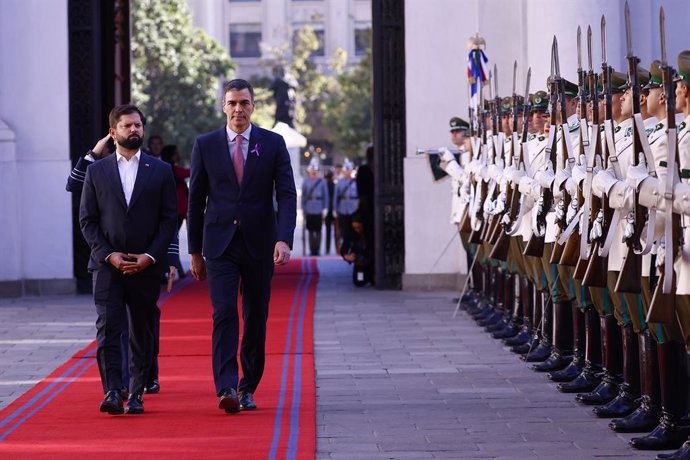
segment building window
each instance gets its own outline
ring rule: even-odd
[[[230,27],[230,55],[235,58],[250,57],[261,57],[261,53],[260,44],[262,39],[261,24],[232,24]]]
[[[370,48],[371,44],[371,26],[356,26],[354,33],[354,46],[355,56],[362,56],[365,54],[366,50]]]

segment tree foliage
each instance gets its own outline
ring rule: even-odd
[[[366,145],[372,142],[372,81],[371,52],[369,49],[357,65],[345,70],[337,76],[337,90],[332,93],[326,102],[323,119],[323,123],[330,128],[334,149],[345,156],[352,157],[363,156]]]
[[[347,53],[339,48],[329,57],[327,64],[317,64],[313,58],[313,54],[319,47],[318,37],[310,26],[305,26],[295,32],[292,43],[284,43],[274,48],[265,49],[264,53],[269,57],[263,61],[264,66],[271,68],[281,68],[295,79],[298,85],[294,120],[296,129],[309,138],[313,132],[325,133],[338,154],[344,156],[357,156],[362,154],[363,148],[371,140],[371,54],[367,54],[358,65],[347,69]],[[257,105],[257,112],[265,113],[264,118],[273,117],[274,106],[263,108]]]
[[[227,51],[219,43],[207,36],[203,30],[193,26],[191,13],[185,0],[131,0],[132,26],[131,44],[132,50],[132,101],[139,106],[147,117],[147,135],[159,134],[167,144],[177,144],[183,157],[189,157],[195,137],[222,125],[224,118],[220,108],[220,77],[232,78],[234,66]]]

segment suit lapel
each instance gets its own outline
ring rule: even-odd
[[[141,195],[146,186],[148,181],[152,174],[155,165],[152,158],[146,154],[142,153],[140,157],[137,174],[129,206],[131,208]]]
[[[112,182],[112,186],[115,191],[115,194],[118,200],[125,209],[127,208],[126,201],[118,168],[117,157],[115,153],[113,153],[101,161],[112,162],[107,169],[109,178]]]
[[[248,148],[248,154],[246,159],[243,179],[242,188],[246,187],[249,183],[261,159],[261,146],[260,142],[261,138],[261,134],[258,127],[252,125]]]

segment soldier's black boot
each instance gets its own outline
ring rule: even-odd
[[[684,443],[681,448],[674,452],[667,454],[658,454],[655,459],[678,460],[690,460],[690,439]]]
[[[573,304],[572,311],[573,337],[573,359],[564,369],[548,373],[548,378],[555,382],[569,382],[575,379],[581,373],[585,363],[585,343],[586,339],[585,322],[585,314],[581,308],[577,305]]]
[[[640,381],[642,397],[638,400],[639,406],[631,414],[621,419],[613,419],[608,426],[615,432],[638,433],[649,432],[657,426],[660,418],[660,399],[659,376],[659,367],[657,355],[657,342],[652,336],[651,331],[648,329],[638,335],[640,370],[641,377]]]
[[[658,353],[662,411],[660,422],[652,432],[646,436],[633,438],[629,441],[630,446],[642,450],[664,450],[680,448],[687,439],[690,432],[690,426],[681,423],[681,418],[687,413],[688,397],[687,354],[685,344],[675,341],[671,341],[658,345]]]
[[[535,348],[534,348],[526,354],[520,357],[520,359],[526,362],[543,362],[550,356],[552,347],[553,321],[553,306],[549,292],[541,291],[542,301],[542,314],[541,339]]]
[[[506,279],[509,275],[507,272],[501,269],[494,269],[494,287],[496,291],[496,303],[495,303],[497,315],[484,321],[477,322],[480,326],[484,327],[485,331],[490,332],[501,329],[507,324],[506,317],[506,310],[505,283]]]
[[[520,330],[520,327],[522,323],[520,293],[520,277],[516,272],[507,277],[506,288],[506,306],[511,309],[511,315],[509,321],[503,328],[492,333],[492,337],[496,339],[506,339],[516,336]]]
[[[624,417],[632,413],[638,406],[637,400],[640,396],[640,375],[638,339],[631,324],[623,328],[623,382],[620,386],[620,390],[618,396],[604,406],[595,407],[593,411],[596,416],[604,418]]]
[[[572,381],[558,384],[557,389],[562,392],[567,393],[575,393],[592,391],[599,384],[600,380],[598,376],[601,369],[602,356],[601,351],[601,332],[600,319],[597,311],[593,308],[589,308],[585,313],[585,364],[581,373]]]
[[[525,344],[529,341],[533,334],[532,325],[532,309],[534,304],[532,284],[526,278],[520,278],[520,295],[517,297],[520,304],[522,316],[522,326],[516,335],[510,338],[503,339],[505,344],[512,347]]]
[[[554,303],[554,310],[553,333],[553,347],[549,358],[545,361],[531,367],[535,372],[545,372],[558,371],[564,368],[570,363],[573,346],[573,324],[572,320],[573,304],[567,300]]]
[[[589,393],[584,393],[576,395],[576,401],[588,405],[601,405],[606,404],[615,398],[618,394],[622,371],[622,338],[621,329],[613,315],[605,315],[600,318],[602,334],[602,354],[604,366],[602,380],[598,386]]]
[[[524,355],[538,346],[541,340],[542,335],[541,332],[542,327],[543,301],[543,297],[540,292],[534,285],[534,289],[533,294],[532,323],[533,326],[532,335],[528,341],[524,344],[515,346],[511,349],[514,353]]]

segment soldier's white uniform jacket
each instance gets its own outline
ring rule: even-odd
[[[687,214],[681,217],[683,237],[683,245],[680,252],[680,257],[674,262],[674,267],[677,277],[677,287],[676,292],[680,295],[690,295],[690,215]],[[683,193],[686,197],[690,197],[690,115],[678,124],[678,153],[677,158],[680,168],[680,184],[687,187]]]
[[[539,198],[540,187],[531,187],[532,182],[538,185],[531,176],[518,176],[517,184],[521,193],[523,194],[523,206],[527,207],[524,212],[519,229],[516,234],[521,236],[525,242],[529,241],[533,233],[531,222],[532,220],[532,213],[536,211],[533,206]],[[526,158],[523,151],[523,160],[530,168],[526,168],[534,174],[535,170],[542,165],[545,160],[544,154],[547,141],[547,137],[542,133],[528,135],[526,146]],[[527,180],[523,181],[523,177],[527,177]]]
[[[632,163],[633,143],[633,119],[629,117],[614,128],[615,158],[610,158],[607,169],[598,172],[593,179],[592,191],[596,196],[602,197],[605,193],[609,200],[609,206],[621,213],[621,219],[615,231],[608,256],[608,270],[613,271],[620,271],[627,253],[627,245],[621,241],[626,223],[625,216],[632,208],[632,201],[634,194],[634,190],[626,180],[629,168]],[[644,127],[653,153],[655,143],[657,150],[661,145],[659,136],[653,136],[658,125],[657,118],[651,117],[644,120]],[[649,268],[651,255],[646,255],[643,261],[643,276],[649,276]],[[616,160],[620,170],[621,177],[617,179],[613,164]]]
[[[543,187],[551,187],[554,177],[553,171],[546,153],[548,138],[546,134],[542,133],[534,137],[528,144],[529,162],[533,176],[525,175],[519,178],[519,191],[524,194],[530,196],[535,204],[528,219],[530,226],[530,232],[533,233],[534,229],[533,224],[538,212],[537,204],[541,196]],[[554,225],[554,219],[548,216],[554,214],[552,210],[547,213],[547,231],[549,225]]]
[[[467,170],[467,166],[470,161],[470,153],[461,147],[458,157],[460,161],[458,162],[453,154],[447,150],[441,155],[441,167],[451,178],[451,214],[450,223],[455,224],[460,223],[469,202],[469,175]]]
[[[552,192],[554,209],[548,213],[546,218],[547,224],[545,239],[545,243],[552,243],[556,241],[559,232],[559,228],[556,222],[556,209],[563,197],[563,192],[562,187],[572,190],[571,184],[573,184],[570,167],[568,163],[568,155],[564,148],[564,141],[567,142],[573,156],[579,151],[579,135],[580,123],[576,115],[570,115],[567,120],[567,130],[565,133],[566,138],[563,137],[563,125],[557,127],[556,144],[556,165],[558,169],[554,174],[552,166],[544,150],[544,163],[535,174],[535,178],[544,188],[548,187],[552,188]],[[561,168],[565,161],[566,168]]]

